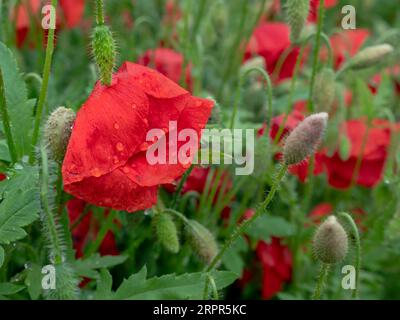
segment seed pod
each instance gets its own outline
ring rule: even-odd
[[[173,253],[179,252],[180,247],[178,235],[176,226],[172,218],[169,214],[165,213],[160,213],[154,216],[153,221],[155,227],[156,233],[158,239],[164,247],[164,248]]]
[[[218,247],[214,237],[208,229],[201,224],[194,220],[189,220],[189,225],[187,225],[185,229],[188,240],[190,244],[195,252],[205,263],[209,264],[218,253]]]
[[[286,165],[291,165],[299,163],[315,152],[316,149],[321,141],[327,126],[328,115],[325,111],[321,113],[313,114],[304,119],[289,135],[286,140],[283,150],[283,160]]]
[[[116,46],[110,28],[106,25],[99,25],[94,28],[92,36],[92,50],[95,61],[99,70],[101,82],[106,85],[110,85],[112,78],[112,73],[115,65],[116,55]]]
[[[50,116],[47,121],[45,128],[44,135],[45,142],[50,154],[51,158],[56,161],[62,161],[64,157],[69,140],[72,130],[73,124],[75,120],[75,113],[73,110],[63,107],[58,107]]]
[[[392,46],[388,44],[379,45],[368,47],[362,50],[357,54],[349,61],[348,66],[351,69],[356,70],[370,67],[382,61],[386,57],[394,50]]]
[[[318,111],[329,111],[334,101],[335,95],[335,74],[333,70],[328,68],[324,68],[317,74],[316,78],[313,91],[313,101]]]
[[[313,244],[313,250],[316,257],[321,261],[328,264],[333,264],[339,262],[343,260],[347,253],[348,247],[348,239],[347,234],[341,224],[337,220],[335,216],[329,216],[319,227],[314,237]]]
[[[302,31],[307,19],[309,12],[309,0],[287,0],[286,7],[286,11],[287,21],[290,27],[291,31],[290,35],[292,43],[298,42],[301,36]]]

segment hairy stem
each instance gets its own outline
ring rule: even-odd
[[[329,264],[322,263],[318,277],[318,278],[314,293],[312,297],[313,300],[320,300],[325,284],[328,274],[329,274],[330,266]]]

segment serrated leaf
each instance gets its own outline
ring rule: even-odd
[[[124,280],[120,287],[115,294],[114,299],[127,299],[131,300],[142,299],[153,299],[157,300],[162,299],[201,299],[204,288],[206,274],[201,272],[178,275],[172,274],[146,279],[147,271],[145,267],[138,273],[133,275],[128,279]],[[226,287],[236,280],[238,276],[234,273],[229,271],[214,271],[212,275],[216,283],[217,289],[220,290]]]
[[[32,300],[37,300],[39,297],[41,293],[42,289],[42,275],[41,271],[42,269],[39,265],[35,264],[32,264],[29,268],[27,276],[25,280],[25,285],[27,286],[28,292]]]
[[[107,269],[101,269],[99,278],[97,281],[97,289],[95,293],[95,299],[98,300],[104,300],[109,299],[112,293],[112,277],[110,273]]]
[[[17,285],[9,283],[0,283],[0,296],[5,295],[11,295],[17,293],[25,288],[25,287],[21,285]]]
[[[77,260],[73,262],[73,267],[78,275],[87,277],[92,278],[97,278],[99,273],[95,271],[96,269],[109,268],[113,267],[124,262],[127,258],[127,256],[100,256],[99,254],[95,254],[84,260]]]
[[[0,244],[9,244],[9,243],[20,239],[26,236],[26,233],[23,228],[33,222],[38,218],[38,214],[40,207],[39,201],[37,195],[37,187],[38,175],[36,170],[32,167],[26,167],[25,169],[19,170],[8,180],[0,181],[0,195],[1,199],[0,208]]]
[[[20,73],[16,60],[13,55],[12,51],[1,42],[0,43],[0,67],[2,71],[5,89],[5,93],[8,111],[10,119],[11,129],[19,156],[25,155],[29,148],[29,134],[32,127],[33,119],[33,108],[35,104],[35,100],[28,100],[26,86],[23,78]],[[2,125],[0,130],[3,130]]]

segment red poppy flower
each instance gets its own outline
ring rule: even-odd
[[[331,44],[333,51],[334,65],[337,70],[340,67],[346,59],[355,55],[360,49],[370,34],[369,30],[363,29],[358,29],[354,30],[345,30],[339,33],[334,34],[330,39]],[[326,59],[328,53],[326,48],[321,48],[321,58]]]
[[[139,58],[138,63],[142,65],[147,66],[154,67],[157,71],[161,73],[173,81],[179,84],[182,76],[183,62],[183,55],[171,49],[163,48],[158,48],[154,50],[148,50]],[[191,70],[190,65],[186,65],[184,78],[187,88],[191,91],[192,87]]]
[[[244,59],[246,61],[254,55],[261,55],[264,59],[268,73],[272,74],[281,55],[287,52],[291,46],[290,37],[290,32],[289,28],[286,24],[278,22],[269,23],[265,22],[259,25],[254,31],[246,49]],[[292,76],[299,52],[299,48],[295,48],[290,50],[290,51],[282,66],[277,78],[278,82]]]
[[[89,211],[75,228],[72,232],[73,242],[74,248],[76,251],[76,257],[79,258],[83,256],[83,250],[86,244],[97,236],[98,229],[98,225],[95,225],[95,229],[91,230],[91,225],[93,222],[93,214]],[[71,225],[74,224],[79,218],[84,211],[86,205],[85,201],[74,198],[69,200],[66,205]],[[99,253],[102,255],[120,255],[115,241],[115,237],[112,231],[108,231],[101,244],[99,248]],[[98,222],[94,221],[96,223]]]
[[[320,0],[311,0],[310,3],[310,13],[308,19],[308,21],[314,23],[317,21],[318,17],[318,13],[320,2]],[[337,5],[337,0],[325,0],[324,5],[325,9],[328,9]]]
[[[185,142],[179,141],[170,149],[168,142],[166,148],[167,164],[148,164],[146,150],[153,144],[146,141],[146,133],[151,129],[163,130],[164,140],[168,141],[170,134],[174,135],[184,129],[195,130],[200,141],[201,132],[209,118],[214,102],[209,100],[195,97],[161,74],[144,66],[126,62],[114,76],[112,84],[107,87],[97,83],[91,95],[78,112],[63,164],[62,168],[65,191],[92,204],[133,212],[151,207],[156,201],[157,188],[161,184],[171,183],[188,169],[187,163],[169,161],[178,155],[176,153]],[[169,131],[170,121],[176,121],[176,128]]]
[[[323,202],[314,207],[312,211],[310,212],[309,216],[313,222],[317,224],[320,223],[323,218],[327,216],[333,212],[333,207],[330,203],[326,202]]]
[[[6,179],[7,178],[5,174],[1,173],[0,174],[0,181],[2,181]]]
[[[283,284],[291,280],[292,268],[292,257],[288,247],[281,243],[280,239],[273,237],[270,244],[269,244],[264,241],[259,241],[257,245],[256,252],[258,258],[262,265],[263,271],[262,299],[269,299],[282,290]]]
[[[360,168],[356,183],[366,187],[372,187],[379,183],[381,179],[390,144],[391,136],[391,129],[396,129],[388,121],[376,119],[373,122],[368,134],[367,141],[364,149],[361,155],[362,159]],[[350,186],[357,160],[362,149],[363,139],[367,132],[367,126],[364,119],[356,119],[345,122],[342,129],[351,143],[351,148],[349,158],[345,160],[341,159],[338,150],[331,157],[324,155],[323,162],[327,169],[328,181],[331,186],[342,189]]]
[[[35,23],[39,26],[43,17],[41,13],[42,4],[42,0],[28,0],[26,1],[22,1],[15,9],[13,19],[16,25],[16,41],[18,47],[22,47],[26,40],[31,26],[31,22]],[[63,23],[60,21],[64,21],[67,28],[72,28],[78,25],[82,18],[84,12],[85,0],[60,0],[61,13],[57,11],[57,30]]]

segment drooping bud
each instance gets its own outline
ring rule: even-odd
[[[394,50],[392,46],[388,44],[379,45],[368,47],[362,50],[353,57],[348,63],[348,68],[355,70],[371,67],[380,62],[393,52]]]
[[[287,21],[290,27],[291,31],[290,35],[292,43],[295,43],[299,41],[304,26],[307,20],[309,13],[309,0],[287,0],[286,7],[286,11]]]
[[[342,261],[346,255],[348,250],[348,239],[347,234],[343,227],[337,220],[335,216],[329,216],[319,227],[314,237],[313,244],[313,250],[316,257],[321,261],[328,264],[333,264]]]
[[[265,69],[266,67],[264,58],[260,56],[256,56],[246,61],[240,68],[240,72],[242,75],[246,73],[252,69],[257,68]]]
[[[185,231],[189,242],[191,246],[195,252],[203,261],[209,264],[218,253],[218,246],[214,237],[210,231],[201,224],[194,220],[189,220],[189,224],[186,226]]]
[[[72,130],[73,125],[75,120],[75,113],[73,110],[63,107],[58,107],[50,116],[47,121],[45,128],[44,135],[45,142],[50,154],[51,159],[58,161],[62,161],[64,157],[69,140]]]
[[[315,114],[311,115],[306,118],[290,133],[285,142],[283,150],[283,160],[286,165],[291,165],[299,163],[315,152],[321,141],[327,126],[328,114],[325,112]]]
[[[179,251],[180,247],[178,235],[176,226],[171,216],[167,213],[159,213],[154,216],[153,221],[155,228],[157,237],[160,242],[164,247],[164,248],[173,253],[177,253]]]
[[[94,29],[92,35],[92,50],[95,61],[99,71],[101,82],[105,85],[110,85],[112,78],[112,73],[115,65],[116,55],[116,46],[110,28],[106,25],[97,25]]]
[[[334,101],[335,97],[335,91],[336,87],[335,80],[335,74],[333,70],[328,68],[324,68],[317,74],[316,78],[313,91],[313,101],[318,111],[329,111]]]

